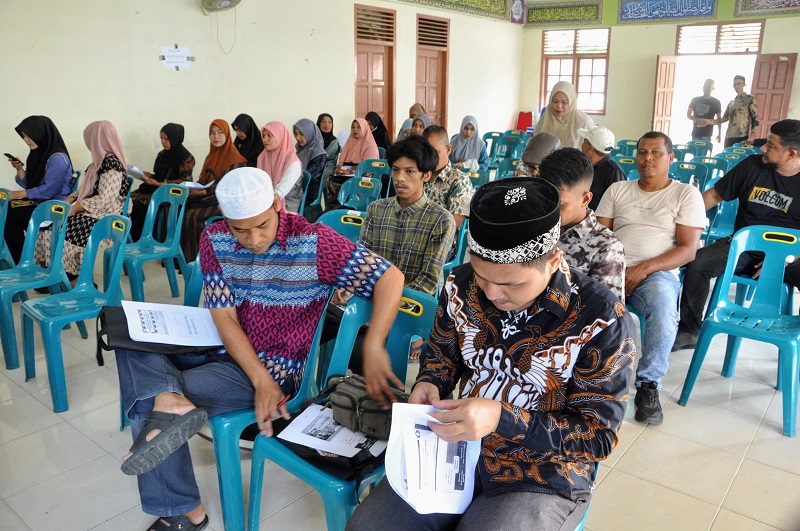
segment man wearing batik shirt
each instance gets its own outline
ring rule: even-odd
[[[372,371],[383,375],[392,374],[384,344],[399,305],[403,281],[402,274],[381,257],[324,226],[308,223],[303,217],[283,211],[269,175],[258,168],[242,168],[229,172],[215,190],[224,219],[205,228],[200,239],[200,260],[207,306],[224,345],[197,356],[167,356],[155,353],[116,351],[123,410],[131,421],[134,444],[123,460],[122,471],[138,475],[142,511],[160,516],[153,527],[176,529],[204,529],[208,523],[193,471],[187,440],[203,426],[207,416],[254,407],[258,426],[264,436],[272,436],[271,418],[288,417],[284,399],[298,391],[315,328],[324,310],[332,288],[341,288],[375,303],[363,350],[373,358]]]
[[[726,148],[755,137],[759,124],[758,111],[754,96],[744,93],[745,79],[742,75],[735,75],[733,83],[733,87],[738,95],[730,101],[722,117],[718,120],[699,120],[697,125],[719,125],[728,121],[724,145]],[[716,142],[720,142],[720,137],[718,133]]]
[[[579,150],[574,148],[562,148],[545,157],[541,164],[539,176],[552,184],[559,190],[561,198],[561,234],[558,245],[571,269],[593,278],[611,290],[624,303],[625,260],[623,245],[612,231],[598,222],[593,210],[588,206],[592,200],[593,167],[589,158]]]
[[[384,479],[359,507],[348,524],[350,530],[381,529],[389,520],[395,529],[574,529],[585,513],[594,483],[596,462],[607,457],[616,444],[618,431],[624,416],[635,354],[633,321],[622,304],[608,289],[589,277],[571,272],[558,248],[560,200],[558,190],[540,178],[519,178],[489,182],[474,193],[468,232],[471,261],[455,271],[443,288],[426,358],[410,397],[410,403],[430,404],[442,411],[432,415],[444,424],[428,425],[444,441],[482,440],[474,498],[464,514],[417,514]],[[461,381],[461,399],[443,401]]]

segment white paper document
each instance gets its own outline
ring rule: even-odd
[[[399,403],[394,403],[392,411],[392,423],[385,461],[387,479],[395,492],[420,514],[440,513],[453,514],[463,514],[472,501],[477,461],[479,457],[481,440],[448,443],[438,438],[428,426],[429,422],[440,423],[429,414],[437,411],[433,406]]]
[[[368,449],[373,456],[379,456],[386,448],[386,441],[370,437],[360,432],[356,432],[336,423],[334,419],[332,410],[318,404],[313,404],[293,419],[291,423],[278,434],[279,438],[321,451],[335,454],[349,458],[354,456],[363,449]]]
[[[139,168],[133,165],[129,164],[127,166],[127,174],[133,177],[138,180],[142,180],[143,182],[145,176],[143,171]]]
[[[208,309],[193,307],[132,301],[122,301],[121,304],[125,314],[131,339],[137,341],[188,346],[217,346],[222,345],[222,341],[215,326]]]
[[[216,181],[212,181],[204,185],[198,182],[185,181],[178,184],[189,189],[205,189],[211,186]]]

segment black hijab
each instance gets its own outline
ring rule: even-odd
[[[256,167],[259,154],[263,151],[264,147],[261,137],[261,131],[254,121],[253,118],[246,114],[239,114],[233,121],[231,125],[244,132],[246,136],[245,140],[241,140],[236,136],[234,136],[234,144],[238,151],[247,161],[247,166],[252,167]]]
[[[378,147],[388,149],[390,143],[389,134],[383,121],[379,115],[375,111],[371,111],[366,114],[365,118],[374,129],[372,133]]]
[[[26,189],[30,189],[39,185],[44,178],[47,161],[54,153],[64,153],[69,159],[69,154],[64,142],[58,130],[50,118],[46,116],[28,116],[14,129],[22,138],[24,133],[38,145],[37,149],[30,150],[25,167],[26,176],[25,181]]]
[[[184,126],[174,123],[168,123],[161,128],[160,132],[165,134],[170,144],[170,149],[161,151],[156,158],[154,163],[153,170],[155,180],[162,182],[170,180],[175,180],[179,178],[180,166],[192,154],[183,146],[184,134]]]
[[[336,136],[333,131],[333,118],[330,114],[326,113],[321,113],[318,117],[316,124],[320,129],[324,144],[324,148],[327,150],[328,147],[333,140],[336,140]],[[324,117],[328,117],[331,121],[332,126],[331,131],[327,133],[323,132],[320,126],[321,121]]]

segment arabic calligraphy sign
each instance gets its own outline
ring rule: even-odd
[[[579,25],[597,25],[602,23],[602,0],[584,0],[580,1],[556,2],[538,2],[526,4],[526,27],[570,26]]]
[[[716,18],[717,0],[620,0],[619,5],[618,22],[622,23],[629,22],[647,22],[657,20],[699,20]]]
[[[445,9],[460,12],[478,15],[499,19],[511,20],[511,6],[514,0],[401,0],[401,1]]]
[[[800,13],[800,0],[736,0],[734,14],[736,16],[750,17],[755,15],[760,16]]]

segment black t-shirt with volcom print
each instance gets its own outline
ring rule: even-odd
[[[739,205],[734,225],[735,232],[746,226],[757,225],[766,225],[796,229],[800,229],[800,174],[792,176],[783,176],[764,165],[762,155],[752,155],[738,164],[715,184],[715,188],[724,201],[739,199]]]

